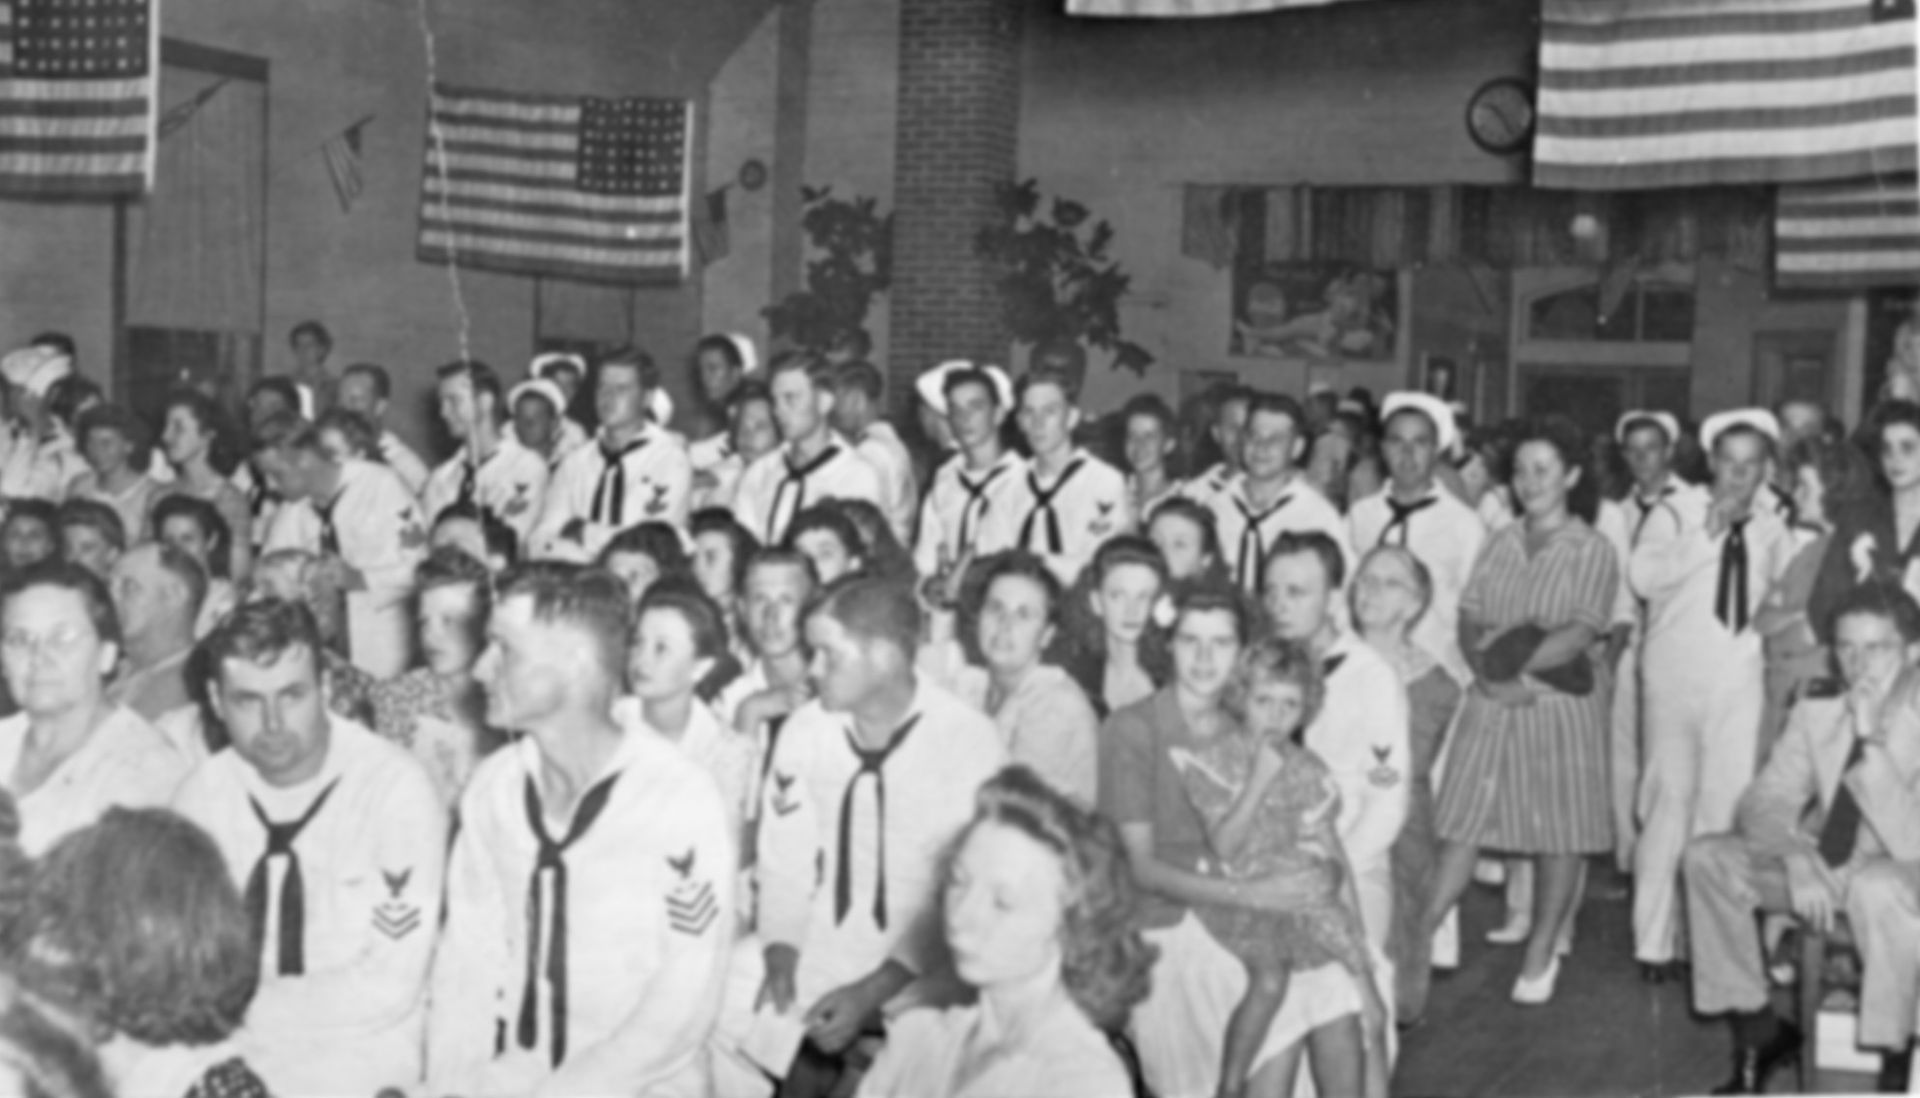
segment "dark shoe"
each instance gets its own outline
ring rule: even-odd
[[[1884,1053],[1876,1087],[1877,1093],[1906,1094],[1912,1062],[1912,1046],[1900,1051]]]
[[[1710,1093],[1717,1095],[1752,1095],[1766,1093],[1769,1080],[1776,1069],[1798,1062],[1801,1049],[1802,1035],[1797,1026],[1781,1020],[1777,1026],[1773,1036],[1760,1046],[1736,1048],[1734,1075]]]

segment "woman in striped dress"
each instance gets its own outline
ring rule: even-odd
[[[1612,826],[1608,795],[1609,669],[1592,655],[1610,625],[1620,578],[1616,552],[1590,524],[1599,503],[1592,478],[1583,470],[1585,447],[1574,425],[1552,417],[1525,431],[1515,452],[1511,484],[1523,518],[1490,537],[1471,575],[1460,606],[1460,643],[1476,676],[1462,713],[1437,808],[1436,829],[1443,843],[1428,931],[1436,930],[1467,884],[1481,847],[1534,856],[1538,866],[1533,925],[1514,999],[1525,1004],[1548,1001],[1559,969],[1555,943],[1571,908],[1582,856],[1610,849]]]

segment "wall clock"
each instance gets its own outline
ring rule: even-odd
[[[1533,134],[1536,119],[1533,89],[1526,81],[1515,78],[1499,78],[1482,85],[1470,98],[1466,113],[1467,130],[1471,138],[1481,149],[1496,155],[1510,155],[1526,148]]]

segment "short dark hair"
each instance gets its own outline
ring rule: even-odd
[[[732,338],[723,334],[709,334],[701,338],[696,342],[693,353],[696,360],[703,354],[710,352],[718,352],[732,367],[744,369],[745,361],[740,348]]]
[[[855,573],[841,577],[823,591],[807,612],[806,617],[825,615],[862,640],[882,642],[897,649],[906,664],[911,665],[918,647],[922,624],[922,613],[917,597],[909,585]]]
[[[1339,546],[1328,533],[1317,530],[1289,531],[1280,533],[1261,563],[1262,583],[1273,561],[1293,556],[1310,555],[1318,559],[1328,580],[1330,591],[1336,592],[1343,588],[1346,580],[1346,561]]]
[[[302,601],[266,598],[243,603],[233,609],[201,643],[204,670],[211,683],[217,683],[228,660],[239,660],[256,664],[272,664],[294,649],[305,648],[316,678],[323,674],[325,642],[311,609]]]
[[[1289,394],[1263,391],[1253,391],[1248,398],[1248,422],[1257,414],[1275,414],[1287,416],[1296,433],[1304,437],[1311,432],[1310,421],[1301,403]]]
[[[793,371],[804,372],[815,389],[824,392],[833,392],[836,384],[837,371],[833,364],[822,357],[807,351],[787,351],[775,356],[769,364],[767,376],[769,387],[776,376]]]
[[[1519,450],[1530,442],[1542,442],[1554,449],[1566,469],[1580,473],[1568,496],[1567,505],[1570,513],[1589,523],[1596,519],[1599,503],[1598,479],[1589,466],[1589,451],[1583,430],[1571,419],[1557,415],[1546,415],[1529,421],[1516,433],[1512,453],[1517,456]],[[1513,470],[1509,469],[1509,485]]]
[[[725,612],[689,578],[664,579],[650,587],[640,601],[635,615],[634,628],[650,613],[663,612],[677,614],[688,624],[696,657],[714,660],[714,668],[695,685],[695,693],[701,700],[711,702],[740,672],[740,665],[732,654]]]
[[[943,396],[951,403],[955,391],[963,386],[974,385],[982,387],[996,407],[1001,403],[1001,390],[995,383],[992,376],[979,366],[970,365],[962,368],[950,370],[943,378],[941,387]]]
[[[238,1030],[256,991],[259,966],[252,926],[220,850],[206,833],[184,818],[164,809],[112,807],[95,824],[62,838],[35,866],[21,929],[23,944],[20,977],[25,985],[94,1022],[152,1046],[213,1044]]]
[[[0,520],[0,529],[18,520],[38,521],[57,539],[59,532],[59,506],[52,501],[41,497],[26,497],[10,501],[6,507],[4,520]]]
[[[828,349],[834,351],[845,351],[858,358],[864,358],[871,354],[873,346],[872,338],[865,328],[842,328],[831,335],[828,342]]]
[[[293,412],[276,412],[265,417],[253,432],[252,453],[256,454],[273,450],[304,451],[315,454],[323,454],[317,430],[313,424]]]
[[[49,414],[70,428],[74,428],[76,417],[83,407],[97,401],[104,401],[105,395],[101,387],[90,379],[78,374],[70,374],[52,383],[47,390],[44,400],[44,406]]]
[[[810,589],[819,586],[819,578],[811,558],[795,550],[781,546],[761,546],[751,554],[742,570],[742,584],[755,571],[762,568],[788,568],[799,570],[807,580]]]
[[[487,508],[481,507],[475,500],[458,501],[443,508],[432,520],[432,528],[437,529],[444,524],[453,521],[472,521],[480,527],[482,538],[488,553],[497,556],[509,566],[519,561],[518,535],[513,528]]]
[[[151,532],[154,539],[159,541],[167,523],[176,518],[186,518],[198,525],[204,538],[209,541],[208,570],[214,577],[229,578],[232,542],[232,529],[214,504],[201,498],[180,493],[163,496],[156,504],[151,515]]]
[[[124,550],[128,544],[127,533],[123,521],[115,508],[99,500],[74,496],[61,503],[58,514],[60,530],[76,527],[90,528],[96,531],[118,550]]]
[[[962,650],[970,663],[985,667],[986,660],[979,644],[979,624],[989,591],[1002,578],[1012,577],[1025,579],[1040,589],[1045,605],[1046,624],[1055,628],[1054,642],[1041,655],[1042,661],[1059,664],[1065,657],[1068,646],[1065,630],[1061,628],[1066,592],[1058,578],[1039,556],[1025,549],[1010,549],[977,559],[968,569],[963,579],[956,612],[957,632]]]
[[[283,375],[269,375],[257,379],[247,390],[248,401],[261,394],[272,394],[284,403],[290,411],[297,414],[301,409],[301,402],[299,388],[293,380]]]
[[[737,593],[743,586],[750,558],[760,547],[759,541],[728,508],[710,507],[693,512],[690,519],[690,536],[696,541],[706,534],[717,534],[726,538],[730,545],[733,562],[733,590]]]
[[[646,556],[653,561],[662,579],[691,578],[691,564],[677,530],[670,524],[658,521],[646,521],[621,529],[604,544],[594,563],[605,569],[616,554],[637,554]]]
[[[861,394],[871,401],[877,402],[882,399],[884,391],[884,380],[878,368],[864,359],[855,359],[846,362],[838,368],[835,383],[836,392],[854,391]]]
[[[1169,435],[1177,438],[1177,420],[1174,412],[1162,398],[1155,394],[1140,394],[1129,400],[1121,410],[1120,420],[1122,428],[1135,417],[1145,416],[1156,420]]]
[[[77,344],[73,337],[66,332],[55,330],[47,330],[36,334],[29,342],[29,346],[50,348],[72,359],[77,357]]]
[[[643,390],[651,391],[661,386],[662,381],[659,368],[651,355],[643,349],[630,345],[626,345],[611,351],[600,363],[598,374],[604,374],[608,369],[622,368],[634,371]]]
[[[767,384],[755,378],[750,378],[741,381],[728,396],[726,406],[729,422],[736,421],[741,410],[748,404],[756,402],[772,405],[772,396]]]
[[[1078,404],[1081,379],[1064,370],[1041,367],[1035,367],[1027,372],[1019,381],[1016,394],[1016,402],[1024,400],[1024,395],[1036,386],[1051,385],[1061,390],[1070,405]]]
[[[533,619],[545,625],[563,625],[578,630],[588,638],[595,657],[608,682],[618,684],[624,681],[625,653],[631,626],[631,606],[624,583],[602,568],[555,561],[533,561],[514,566],[499,579],[496,588],[495,607],[503,606],[514,597],[526,597],[531,601]]]
[[[483,392],[493,399],[496,420],[506,413],[504,390],[498,373],[487,363],[472,359],[461,359],[446,363],[436,368],[436,384],[458,377],[468,378],[477,399]]]
[[[476,655],[485,645],[485,630],[492,603],[491,573],[485,563],[473,559],[470,554],[450,546],[443,546],[433,551],[416,567],[414,597],[416,602],[432,590],[448,587],[467,586],[473,590],[474,617],[466,623],[466,634]]]
[[[90,406],[78,416],[74,429],[74,438],[84,453],[89,438],[94,431],[105,430],[118,432],[130,446],[129,464],[134,470],[145,471],[150,459],[151,440],[146,425],[124,407],[110,402]]]
[[[299,336],[306,335],[312,337],[326,349],[330,351],[333,346],[333,338],[327,328],[318,320],[306,320],[296,324],[290,329],[288,338],[290,344],[298,340]]]
[[[48,559],[8,577],[0,591],[0,609],[24,592],[45,587],[70,591],[80,596],[91,624],[100,640],[118,645],[122,642],[122,629],[110,592],[105,582],[83,566],[58,559]]]
[[[1225,612],[1233,619],[1239,643],[1245,645],[1254,639],[1259,615],[1246,594],[1237,584],[1226,580],[1203,580],[1179,585],[1173,595],[1176,612],[1175,626],[1190,613]]]
[[[355,375],[367,377],[377,398],[384,400],[391,399],[391,377],[386,368],[378,364],[360,361],[349,366],[342,373],[342,379]]]
[[[336,406],[322,413],[314,425],[315,434],[329,429],[339,431],[346,439],[350,446],[362,460],[384,464],[384,459],[379,448],[379,430],[371,420],[363,414]]]
[[[1183,495],[1173,495],[1156,504],[1148,514],[1142,528],[1150,534],[1154,524],[1163,516],[1183,519],[1200,531],[1203,554],[1213,560],[1213,571],[1220,577],[1224,577],[1226,564],[1219,537],[1217,518],[1212,509],[1194,498]]]
[[[1920,641],[1920,606],[1900,584],[1884,581],[1871,581],[1856,586],[1844,594],[1831,614],[1831,628],[1836,633],[1839,621],[1852,616],[1876,616],[1893,623],[1903,643],[1912,644]]]
[[[829,505],[837,501],[829,500],[806,507],[793,517],[784,536],[784,544],[787,548],[798,550],[800,537],[804,534],[818,532],[828,533],[837,538],[848,555],[858,559],[865,565],[868,552],[866,540],[851,518],[843,509]]]
[[[169,392],[163,410],[163,416],[176,407],[188,410],[203,434],[210,436],[208,460],[213,469],[224,476],[232,474],[241,460],[244,438],[235,428],[232,420],[220,403],[197,389],[182,387]],[[297,397],[291,406],[297,410]]]

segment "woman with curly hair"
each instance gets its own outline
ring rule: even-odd
[[[98,404],[78,416],[75,439],[89,468],[67,487],[67,498],[93,499],[112,507],[121,519],[130,541],[145,540],[153,504],[167,490],[148,473],[151,455],[146,428],[129,410],[114,404]]]
[[[980,787],[975,818],[962,834],[947,873],[944,897],[946,938],[958,976],[979,992],[974,1006],[909,1011],[890,1023],[886,1047],[860,1084],[859,1098],[997,1098],[1008,1095],[1045,1095],[1049,1098],[1124,1098],[1134,1093],[1127,1071],[1105,1033],[1122,1028],[1133,1005],[1145,997],[1156,952],[1139,934],[1133,881],[1113,825],[1057,792],[1026,767],[1014,765]]]
[[[169,493],[201,499],[215,507],[226,522],[230,533],[228,577],[236,584],[244,584],[250,575],[256,536],[265,532],[253,530],[254,510],[246,492],[232,480],[240,464],[245,441],[217,402],[197,390],[181,389],[168,396],[160,445],[176,475]]]
[[[1089,805],[1096,796],[1098,718],[1078,683],[1055,663],[1064,595],[1058,580],[1039,556],[1024,550],[1010,550],[975,561],[964,580],[957,613],[960,645],[966,663],[946,674],[947,684],[965,700],[993,718],[1014,761],[1031,767],[1052,786]]]
[[[1100,717],[1149,697],[1170,678],[1171,668],[1163,626],[1155,625],[1155,610],[1171,582],[1166,562],[1150,540],[1134,535],[1122,535],[1103,542],[1070,591],[1063,617],[1069,649],[1063,666],[1078,683]]]
[[[784,539],[784,548],[801,553],[811,561],[820,585],[826,586],[845,575],[868,572],[868,549],[865,537],[849,515],[831,500],[807,507],[798,513],[790,523]]]
[[[1227,574],[1213,512],[1204,504],[1188,496],[1173,496],[1155,505],[1147,521],[1146,534],[1161,554],[1172,582],[1225,579]]]
[[[165,810],[114,808],[93,825],[59,841],[35,868],[19,928],[20,949],[16,975],[21,990],[108,1037],[99,1056],[116,1091],[125,1095],[195,1098],[266,1098],[267,1090],[235,1050],[233,1040],[257,989],[258,959],[250,922],[218,849],[202,830]]]
[[[196,619],[194,633],[197,639],[210,633],[238,602],[238,594],[231,577],[231,565],[235,540],[225,518],[214,504],[197,497],[177,493],[160,498],[153,510],[151,519],[153,540],[173,546],[197,562],[208,577],[207,590]]]

